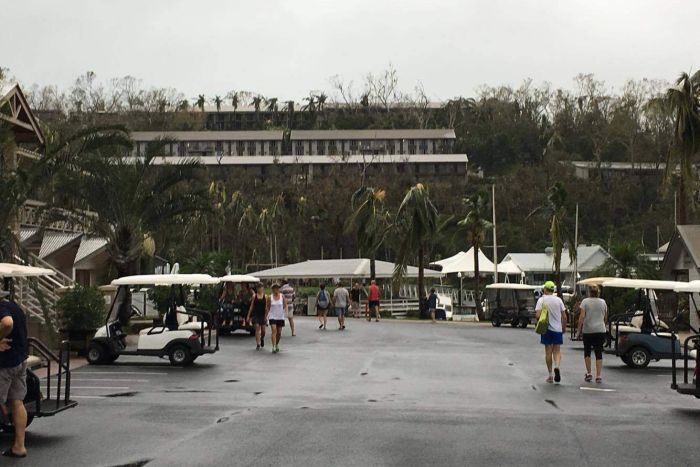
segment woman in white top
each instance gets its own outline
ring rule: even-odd
[[[272,293],[268,302],[267,316],[271,329],[272,352],[275,353],[279,352],[279,343],[282,333],[282,329],[285,325],[285,321],[287,318],[287,305],[286,300],[280,292],[280,287],[277,283],[272,286]]]
[[[578,335],[583,337],[584,349],[584,360],[586,369],[586,373],[584,378],[586,382],[592,381],[591,366],[591,350],[595,351],[596,363],[596,383],[602,383],[603,353],[603,348],[606,339],[607,325],[607,313],[608,311],[606,301],[599,297],[599,290],[595,285],[589,289],[589,297],[584,299],[580,305],[580,314],[578,328]]]

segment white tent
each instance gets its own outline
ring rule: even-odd
[[[522,275],[522,270],[518,267],[516,263],[511,260],[505,260],[498,264],[498,273],[508,274],[513,275]]]
[[[308,260],[303,262],[250,273],[261,279],[272,279],[285,278],[294,279],[339,278],[370,278],[370,260],[365,258],[351,259]],[[393,276],[395,263],[375,260],[376,278],[389,278]],[[405,277],[418,277],[418,267],[408,266]],[[424,268],[425,277],[442,277],[440,272]]]
[[[430,263],[432,265],[442,266],[441,272],[444,274],[456,273],[460,272],[464,274],[473,276],[475,267],[474,262],[474,250],[472,246],[467,252],[460,252],[453,256],[436,262]],[[478,253],[480,275],[492,274],[494,269],[494,265],[492,261],[487,258],[480,249]]]

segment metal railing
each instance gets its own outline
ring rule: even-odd
[[[32,349],[37,353],[45,360],[47,369],[46,384],[46,400],[53,402],[51,396],[52,366],[52,362],[56,364],[58,370],[56,376],[57,383],[56,386],[55,410],[61,409],[61,398],[67,405],[70,401],[71,372],[70,367],[70,342],[65,340],[61,342],[58,356],[54,353],[44,344],[39,339],[28,337],[28,349]],[[36,413],[41,414],[42,396],[36,400]],[[65,375],[65,384],[62,398],[61,393],[64,375]]]
[[[696,353],[695,362],[695,368],[693,368],[694,382],[695,387],[694,396],[700,398],[700,378],[698,378],[697,372],[700,367],[700,334],[689,335],[684,341],[683,346],[683,384],[688,386],[690,369],[688,364],[691,359],[689,357],[690,343],[693,342]],[[674,331],[671,335],[672,357],[672,380],[671,389],[678,390],[679,386],[677,382],[677,365],[676,361],[679,355],[676,351],[676,341],[679,339]]]

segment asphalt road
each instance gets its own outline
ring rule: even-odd
[[[253,339],[244,334],[222,338],[222,350],[215,355],[201,357],[193,368],[174,368],[159,359],[120,358],[114,366],[84,367],[73,373],[73,393],[80,407],[33,422],[27,440],[30,458],[21,461],[24,465],[47,466],[189,465],[296,466],[545,465],[698,465],[700,461],[700,400],[670,391],[670,363],[654,363],[644,370],[630,370],[614,357],[607,358],[603,385],[584,384],[581,343],[565,342],[562,385],[547,385],[542,350],[534,331],[469,324],[350,320],[346,331],[340,332],[332,319],[328,330],[320,332],[312,318],[298,318],[298,337],[291,338],[286,327],[280,354],[271,354],[269,341],[263,352],[255,352]]]

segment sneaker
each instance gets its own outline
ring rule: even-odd
[[[555,382],[558,383],[561,381],[561,377],[560,370],[559,368],[555,368],[554,371],[555,374],[554,379]]]
[[[321,326],[320,324],[318,329],[323,329],[324,327],[322,323]]]
[[[260,347],[264,347],[264,341],[261,340],[261,342]]]
[[[258,344],[256,347],[256,351],[257,349],[259,351],[261,348],[260,344],[259,346]]]

